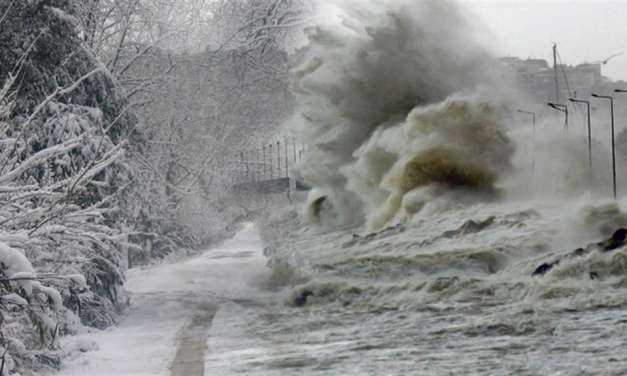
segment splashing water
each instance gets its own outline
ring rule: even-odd
[[[270,374],[286,374],[286,368],[294,368],[294,373],[328,374],[329,370],[344,374],[625,374],[627,359],[616,344],[627,342],[624,309],[627,305],[627,252],[624,246],[611,252],[591,251],[576,257],[563,257],[577,248],[598,242],[627,224],[626,201],[607,203],[590,194],[597,190],[607,197],[609,183],[607,169],[587,170],[587,146],[577,132],[566,133],[550,119],[538,125],[543,137],[530,144],[530,129],[512,121],[512,100],[487,75],[490,57],[475,39],[473,28],[456,4],[446,1],[369,1],[367,6],[361,3],[340,2],[345,17],[342,26],[318,26],[307,31],[310,43],[303,63],[294,70],[293,87],[300,105],[291,125],[310,148],[301,173],[314,188],[307,202],[307,218],[318,226],[297,229],[267,247],[270,264],[291,267],[298,282],[289,285],[283,306],[274,307],[271,315],[257,321],[251,330],[266,338],[281,337],[272,344],[298,343],[303,345],[254,363]],[[608,165],[608,144],[599,137],[593,141],[593,166]],[[557,259],[563,259],[542,277],[530,276],[540,264]]]
[[[493,191],[502,172],[509,170],[514,147],[503,131],[505,102],[494,99],[479,84],[489,82],[485,69],[490,63],[488,55],[480,45],[471,39],[472,29],[457,7],[448,1],[394,2],[380,1],[367,10],[350,3],[343,3],[346,13],[342,27],[320,26],[307,30],[310,43],[305,61],[293,72],[293,87],[299,103],[299,115],[294,124],[304,140],[309,143],[309,155],[302,172],[309,183],[326,191],[336,213],[336,224],[357,224],[366,222],[371,229],[379,228],[401,212],[401,206],[412,207],[403,214],[414,212],[417,207],[415,190],[428,186],[437,186],[441,189],[467,189],[473,191]]]

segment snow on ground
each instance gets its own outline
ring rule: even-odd
[[[73,352],[57,376],[162,376],[170,375],[170,368],[179,344],[177,338],[196,313],[209,307],[218,310],[221,304],[228,305],[230,300],[244,298],[252,292],[255,286],[268,271],[262,253],[261,241],[254,227],[249,226],[221,247],[207,251],[199,256],[177,263],[130,270],[126,287],[131,295],[131,306],[118,326],[102,331],[90,329],[88,333],[66,338],[63,345],[69,351]],[[92,348],[100,348],[94,351],[87,351]]]

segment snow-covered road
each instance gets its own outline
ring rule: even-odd
[[[218,248],[210,250],[197,257],[178,263],[131,270],[128,274],[127,290],[131,293],[131,306],[118,326],[103,331],[91,330],[87,333],[65,339],[65,347],[70,350],[79,349],[100,348],[84,353],[78,351],[66,361],[58,376],[203,376],[209,329],[221,305],[230,305],[234,301],[245,301],[258,295],[257,287],[268,273],[262,253],[261,242],[254,227],[248,227],[233,239]]]

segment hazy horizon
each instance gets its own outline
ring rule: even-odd
[[[616,53],[623,52],[621,56],[615,57],[602,67],[603,75],[615,80],[627,80],[627,47],[624,37],[627,33],[627,23],[624,18],[627,13],[627,1],[583,1],[553,0],[549,1],[533,0],[529,1],[511,0],[461,0],[477,16],[491,38],[487,41],[494,53],[500,56],[517,56],[523,58],[542,58],[552,64],[552,55],[551,48],[553,43],[557,43],[563,63],[572,65],[603,60]]]

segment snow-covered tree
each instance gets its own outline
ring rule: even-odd
[[[118,78],[125,88],[143,125],[146,146],[141,150],[133,151],[131,158],[135,175],[144,182],[139,186],[148,187],[135,196],[134,202],[142,203],[136,213],[145,226],[139,241],[145,244],[145,251],[140,257],[158,256],[182,245],[192,246],[212,240],[231,225],[232,220],[245,213],[241,198],[235,200],[242,208],[233,213],[228,187],[243,169],[240,153],[244,150],[251,151],[268,142],[291,109],[292,99],[288,89],[288,63],[287,42],[305,18],[306,1],[243,1],[213,2],[191,1],[176,2],[179,9],[169,12],[168,30],[177,35],[193,35],[195,40],[207,36],[193,49],[176,49],[153,35],[117,32],[118,37],[124,36],[124,42],[108,44],[114,49],[101,57],[106,61],[111,55],[119,56],[118,65],[126,67]],[[150,8],[151,0],[133,1],[136,16],[130,17],[136,23],[156,25],[164,18],[156,13],[138,11],[144,7]],[[255,167],[252,153],[248,153],[248,167]],[[164,10],[170,9],[170,1],[161,2]],[[180,19],[191,20],[192,30]],[[169,236],[154,237],[155,232]]]

